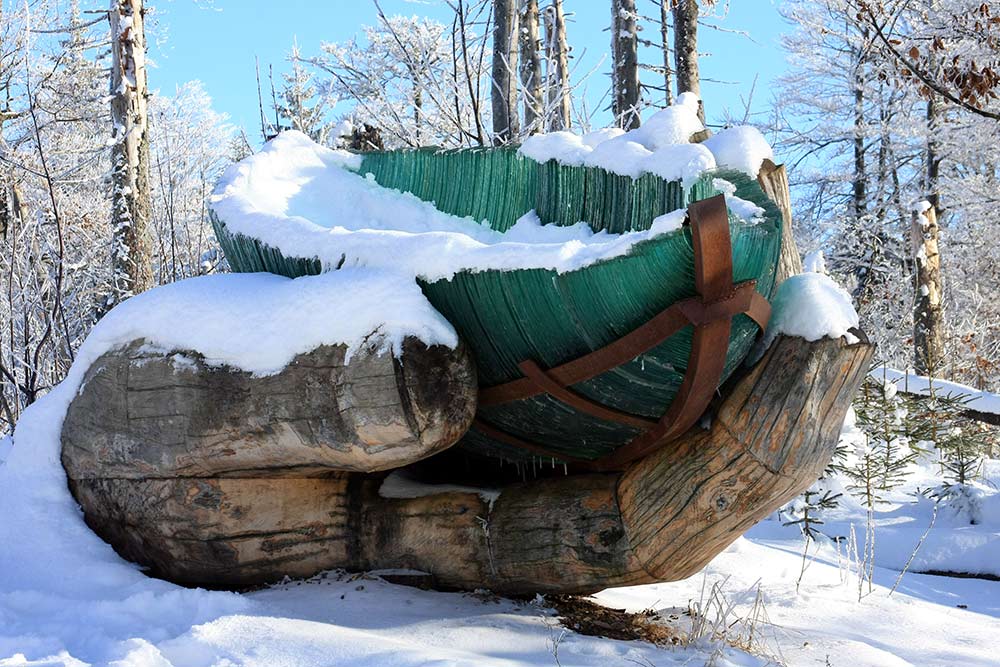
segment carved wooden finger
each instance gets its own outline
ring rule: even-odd
[[[758,182],[771,200],[775,202],[781,212],[783,224],[781,251],[776,273],[776,284],[779,284],[789,277],[803,272],[803,266],[801,257],[799,253],[792,228],[791,196],[786,168],[782,165],[777,165],[769,159],[765,159],[762,164],[758,176]]]
[[[318,478],[293,471],[283,478],[72,479],[71,484],[91,526],[127,557],[151,567],[155,574],[183,583],[227,587],[248,586],[340,567],[349,569],[408,568],[430,572],[440,586],[489,589],[510,593],[548,592],[585,593],[612,586],[672,580],[691,575],[752,525],[810,485],[831,457],[846,410],[867,369],[872,347],[828,340],[813,343],[781,337],[749,373],[731,385],[708,430],[696,428],[667,447],[633,464],[625,473],[568,475],[504,487],[498,495],[459,490],[407,497],[386,497],[383,474],[332,473]]]
[[[454,444],[467,430],[475,413],[477,391],[474,365],[465,348],[428,347],[414,339],[406,339],[400,360],[371,348],[358,351],[348,362],[345,346],[324,346],[299,356],[280,373],[260,378],[229,367],[209,366],[199,354],[156,349],[139,341],[101,356],[87,372],[80,392],[70,406],[62,429],[63,463],[71,479],[139,479],[185,477],[295,475],[323,474],[332,469],[368,472],[393,468],[425,458]]]

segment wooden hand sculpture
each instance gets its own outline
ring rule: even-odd
[[[406,568],[428,572],[441,587],[486,588],[505,593],[587,593],[614,586],[674,580],[694,574],[748,528],[809,487],[830,460],[849,404],[869,365],[872,346],[828,339],[812,342],[782,336],[745,374],[729,382],[701,425],[620,472],[552,474],[479,492],[458,472],[440,486],[412,481],[431,470],[470,426],[476,409],[476,375],[467,350],[429,347],[408,339],[400,359],[366,350],[345,361],[344,347],[323,347],[300,356],[282,372],[268,378],[207,364],[195,352],[144,348],[141,341],[104,355],[92,366],[63,423],[63,463],[88,524],[126,558],[146,566],[151,574],[182,584],[241,589],[336,568],[355,570]]]

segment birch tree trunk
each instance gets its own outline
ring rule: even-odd
[[[151,239],[149,234],[150,214],[149,153],[147,107],[148,92],[145,61],[146,48],[143,25],[144,13],[142,0],[111,0],[110,17],[112,43],[111,83],[112,151],[112,224],[113,236],[112,257],[114,274],[110,306],[153,286]]]
[[[917,373],[931,376],[940,374],[943,359],[944,341],[940,258],[938,245],[939,229],[935,207],[929,202],[930,206],[925,210],[914,211],[911,228],[912,249],[915,260],[914,342],[914,360]]]
[[[542,131],[543,115],[542,67],[539,49],[539,13],[537,0],[520,0],[519,19],[520,77],[523,100],[524,116],[523,130],[526,135]]]
[[[700,79],[698,63],[697,38],[699,8],[696,0],[673,0],[674,32],[674,46],[675,66],[678,95],[688,91],[700,96]],[[705,119],[703,105],[699,102],[699,117],[703,123]]]
[[[545,9],[547,102],[545,112],[547,116],[547,130],[552,131],[568,129],[571,124],[571,115],[568,61],[568,49],[566,35],[565,20],[562,7],[562,0],[553,0],[552,4]]]
[[[519,134],[519,120],[517,110],[517,90],[518,30],[518,12],[516,6],[517,0],[494,0],[494,25],[491,92],[494,145],[502,145],[516,140]]]
[[[637,16],[635,0],[612,0],[612,60],[613,82],[612,109],[616,125],[626,130],[634,129],[640,125],[639,107],[640,97],[637,50]]]

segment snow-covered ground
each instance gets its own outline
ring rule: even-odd
[[[879,366],[872,370],[871,375],[881,381],[894,383],[900,391],[913,394],[945,396],[961,399],[964,403],[966,408],[980,412],[1000,415],[1000,394],[979,390],[967,385],[917,374],[911,371],[905,372],[890,368]]]

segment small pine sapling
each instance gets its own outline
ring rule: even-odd
[[[864,437],[856,443],[854,464],[844,464],[843,469],[851,481],[850,489],[860,494],[870,510],[885,499],[885,494],[897,487],[904,481],[906,468],[916,460],[919,453],[910,446],[915,431],[909,423],[909,412],[906,400],[898,394],[895,384],[880,381],[870,377],[865,380],[854,404],[857,425]]]

